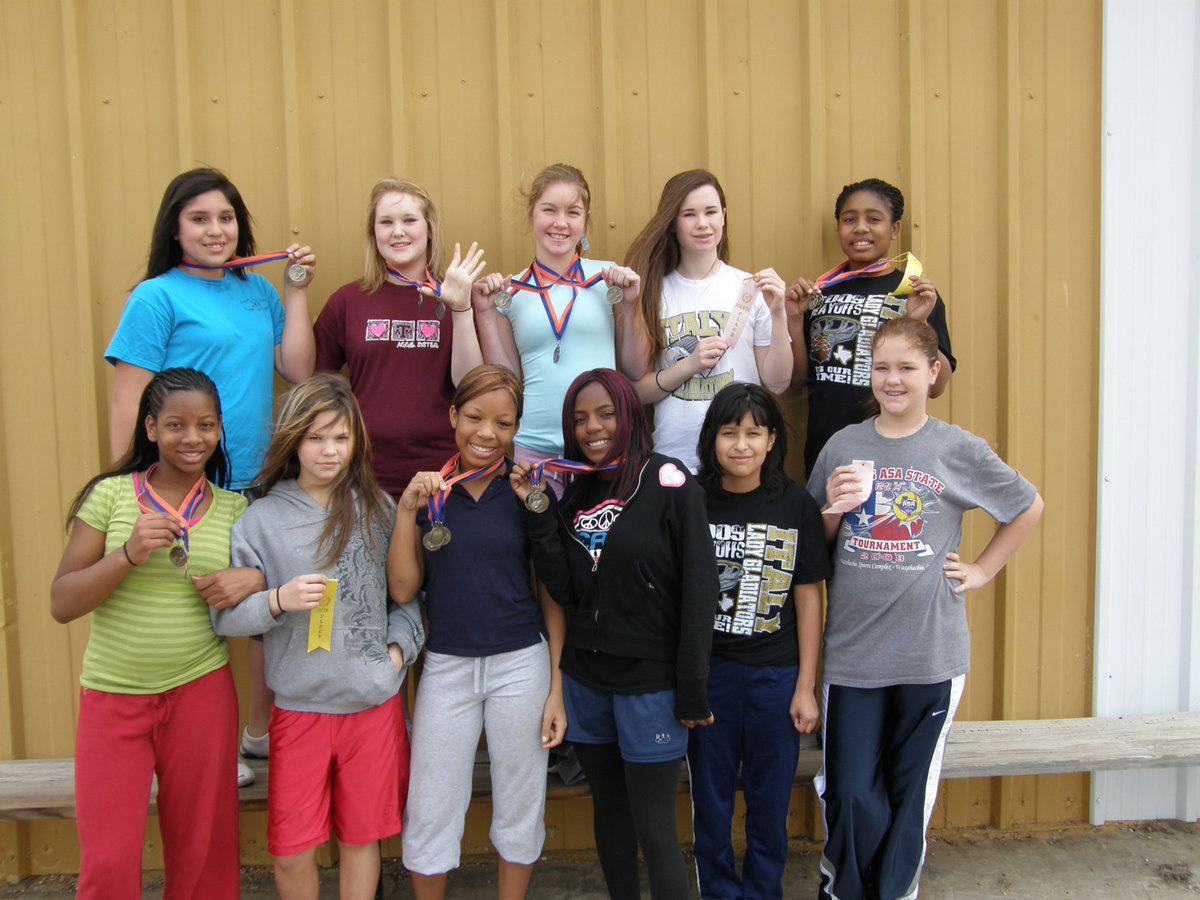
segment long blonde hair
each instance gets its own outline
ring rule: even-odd
[[[373,187],[369,198],[364,247],[364,276],[360,283],[365,293],[373,293],[387,280],[386,264],[379,251],[375,235],[375,221],[378,205],[386,194],[395,192],[412,196],[420,203],[427,227],[426,267],[440,282],[445,275],[442,267],[443,249],[440,215],[427,191],[415,183],[407,180],[390,177],[377,181]]]
[[[325,556],[317,564],[324,568],[331,566],[343,553],[354,529],[360,527],[364,543],[370,551],[375,552],[374,525],[388,518],[386,495],[378,485],[371,469],[371,446],[357,401],[344,381],[334,375],[321,374],[298,384],[284,396],[260,470],[252,486],[265,492],[283,479],[299,477],[300,469],[297,449],[317,418],[329,412],[346,421],[351,437],[350,459],[334,484],[323,528],[317,542],[317,553]]]

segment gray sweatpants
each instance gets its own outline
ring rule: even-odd
[[[527,648],[485,657],[460,657],[426,651],[413,714],[410,782],[402,839],[404,866],[417,874],[436,875],[458,867],[465,815],[471,799],[473,765],[481,729],[486,733],[491,775],[493,811],[490,838],[501,858],[516,864],[530,864],[538,860],[543,844],[547,754],[541,743],[541,722],[550,684],[549,652],[544,640]]]

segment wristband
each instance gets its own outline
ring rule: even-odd
[[[274,589],[275,603],[275,607],[278,611],[272,611],[271,595],[268,596],[268,608],[269,614],[274,618],[283,612],[279,598],[279,588]]]
[[[659,378],[663,370],[660,369],[655,371],[655,382],[657,387],[665,394],[669,396],[672,392],[664,387],[660,382]]]
[[[122,543],[122,550],[124,555],[131,567],[136,567],[139,565],[133,562],[132,558],[129,555],[127,549],[127,541]]]

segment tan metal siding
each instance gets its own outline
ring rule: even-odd
[[[619,258],[655,206],[664,179],[684,168],[708,166],[726,186],[733,262],[747,269],[774,265],[785,279],[818,274],[838,260],[831,205],[842,184],[874,174],[899,184],[909,203],[900,244],[917,252],[946,298],[960,370],[934,412],[983,436],[1038,485],[1048,501],[1040,531],[996,584],[968,599],[974,651],[961,718],[1086,715],[1089,710],[1097,359],[1100,4],[1086,0],[870,0],[797,3],[792,0],[536,0],[159,2],[126,0],[6,0],[0,6],[0,209],[0,271],[5,272],[0,398],[0,577],[1,754],[30,757],[71,755],[79,668],[88,625],[57,626],[47,616],[47,587],[63,544],[62,513],[77,487],[107,459],[107,400],[112,372],[101,358],[128,291],[142,273],[152,220],[163,186],[177,171],[203,162],[219,166],[239,185],[253,214],[260,250],[311,242],[320,261],[312,312],[334,288],[360,274],[364,198],[374,179],[393,172],[426,185],[442,209],[447,242],[479,240],[493,268],[517,271],[532,254],[520,190],[544,164],[562,160],[581,166],[593,185],[592,257]],[[1086,776],[952,782],[941,795],[934,826],[1045,824],[1085,821]],[[0,827],[0,872],[71,870],[76,856],[70,824]],[[588,846],[591,830],[576,803],[548,810],[551,849]],[[794,803],[793,834],[816,837],[821,826],[808,790]],[[261,817],[246,817],[247,859],[264,859]],[[980,515],[966,527],[966,551],[981,550],[993,527]],[[473,815],[467,844],[484,847],[487,820]]]

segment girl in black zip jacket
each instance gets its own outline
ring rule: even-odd
[[[573,742],[593,793],[595,841],[610,896],[616,900],[639,899],[637,856],[640,843],[654,899],[688,897],[688,880],[675,827],[675,798],[688,729],[712,722],[705,691],[718,583],[703,491],[680,461],[651,452],[648,427],[632,384],[609,368],[582,373],[567,391],[563,412],[565,458],[583,466],[557,504],[550,493],[543,512],[525,512],[536,570],[555,600],[568,610],[567,634],[561,664],[568,722],[566,739]],[[510,476],[515,493],[523,501],[532,491],[529,463],[518,463]]]

